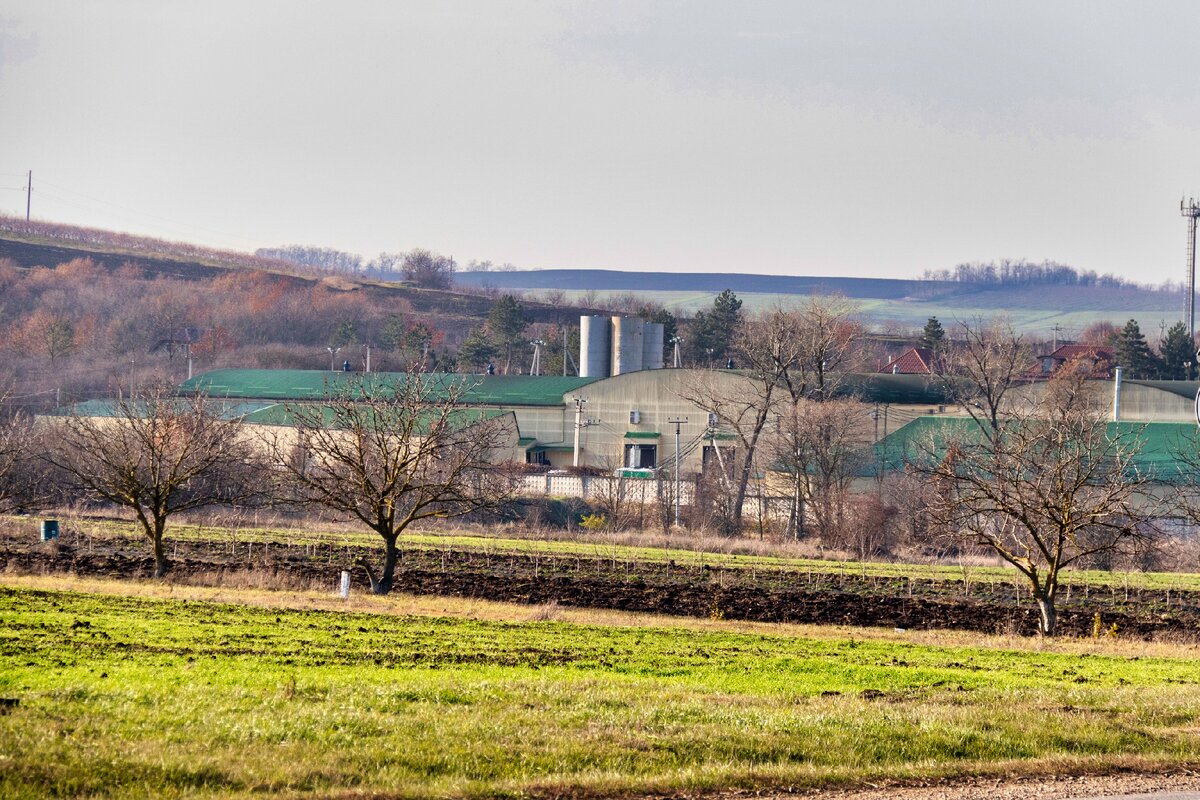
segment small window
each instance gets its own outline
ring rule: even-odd
[[[631,469],[653,469],[656,465],[657,445],[625,444],[625,467]]]

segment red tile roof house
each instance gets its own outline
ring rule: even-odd
[[[920,374],[927,375],[932,374],[933,354],[929,348],[915,347],[905,352],[878,370],[880,373],[895,374]]]
[[[1112,379],[1115,357],[1113,348],[1105,345],[1067,344],[1059,347],[1051,353],[1038,356],[1038,362],[1026,373],[1032,378],[1048,378],[1066,363],[1076,361],[1086,364],[1092,377],[1099,379]]]

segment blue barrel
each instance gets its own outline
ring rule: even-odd
[[[45,542],[59,537],[59,522],[56,520],[43,520],[41,524],[41,541]]]

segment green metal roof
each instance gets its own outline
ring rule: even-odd
[[[296,422],[296,410],[282,404],[274,404],[245,417],[243,421],[250,424],[286,426],[294,426]],[[511,412],[494,409],[461,408],[453,411],[447,416],[451,427],[456,429],[499,417]],[[319,413],[323,425],[333,426],[336,420],[333,410],[330,406],[316,404],[303,406],[304,413],[308,415]],[[427,420],[417,419],[418,432],[425,428]],[[436,417],[436,411],[430,410],[427,415],[430,422]]]
[[[230,401],[216,398],[208,400],[207,407],[223,419],[246,419],[277,404],[260,401]],[[94,399],[55,409],[47,414],[50,416],[65,416],[73,414],[82,417],[116,417],[116,401],[108,400]]]
[[[1141,449],[1133,460],[1135,468],[1159,481],[1176,482],[1188,467],[1180,463],[1177,456],[1182,450],[1196,452],[1200,447],[1200,434],[1195,423],[1151,422],[1108,422],[1105,427],[1109,436],[1121,435],[1135,438],[1141,443]],[[918,418],[876,443],[875,451],[878,462],[884,470],[897,470],[922,454],[931,441],[936,452],[943,452],[951,440],[968,439],[981,435],[976,421],[966,417],[933,415]]]
[[[406,373],[380,373],[334,372],[319,370],[258,370],[224,369],[204,373],[185,382],[179,389],[184,393],[202,391],[212,397],[287,400],[320,400],[366,379],[379,381],[386,385],[394,385],[406,379]],[[465,389],[464,402],[481,405],[514,406],[562,406],[564,395],[600,379],[556,376],[498,376],[431,373],[421,376],[436,387],[461,387]]]
[[[529,452],[573,452],[574,449],[573,444],[561,443],[552,443],[548,444],[539,444],[529,448]]]
[[[657,439],[661,437],[661,433],[645,431],[629,431],[624,434],[624,438],[629,439]]]
[[[260,402],[231,402],[220,400],[210,400],[206,405],[224,419],[238,419],[248,424],[291,426],[295,424],[295,412],[284,404]],[[73,414],[83,417],[116,417],[116,402],[111,400],[89,400],[51,412],[52,417]],[[496,409],[461,408],[453,411],[450,420],[452,426],[458,428],[503,416],[512,412]],[[304,406],[305,412],[319,412],[323,421],[328,424],[334,423],[334,416],[330,407],[319,405]]]
[[[877,373],[858,373],[846,375],[840,380],[834,393],[839,396],[854,396],[866,403],[893,404],[945,404],[950,400],[946,385],[938,378],[925,375]]]

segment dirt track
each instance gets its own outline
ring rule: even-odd
[[[604,558],[491,554],[461,550],[412,550],[405,552],[396,576],[396,590],[419,594],[447,595],[532,604],[548,603],[691,616],[764,621],[1033,634],[1036,629],[1036,612],[1027,597],[1019,605],[1011,585],[978,585],[965,597],[960,583],[873,579],[858,576],[677,566],[670,564],[614,561]],[[379,551],[362,548],[308,548],[280,543],[247,545],[212,541],[174,544],[174,579],[188,582],[215,583],[252,580],[259,585],[283,587],[334,587],[341,569],[350,569],[355,590],[367,589],[362,570],[353,566],[363,555],[378,560]],[[1090,635],[1098,611],[1105,631],[1115,624],[1119,636],[1200,639],[1200,593],[1125,592],[1099,589],[1061,603],[1060,624],[1065,635]],[[0,569],[22,573],[67,572],[86,576],[149,577],[153,564],[142,541],[107,539],[37,543],[26,532],[0,534]]]

